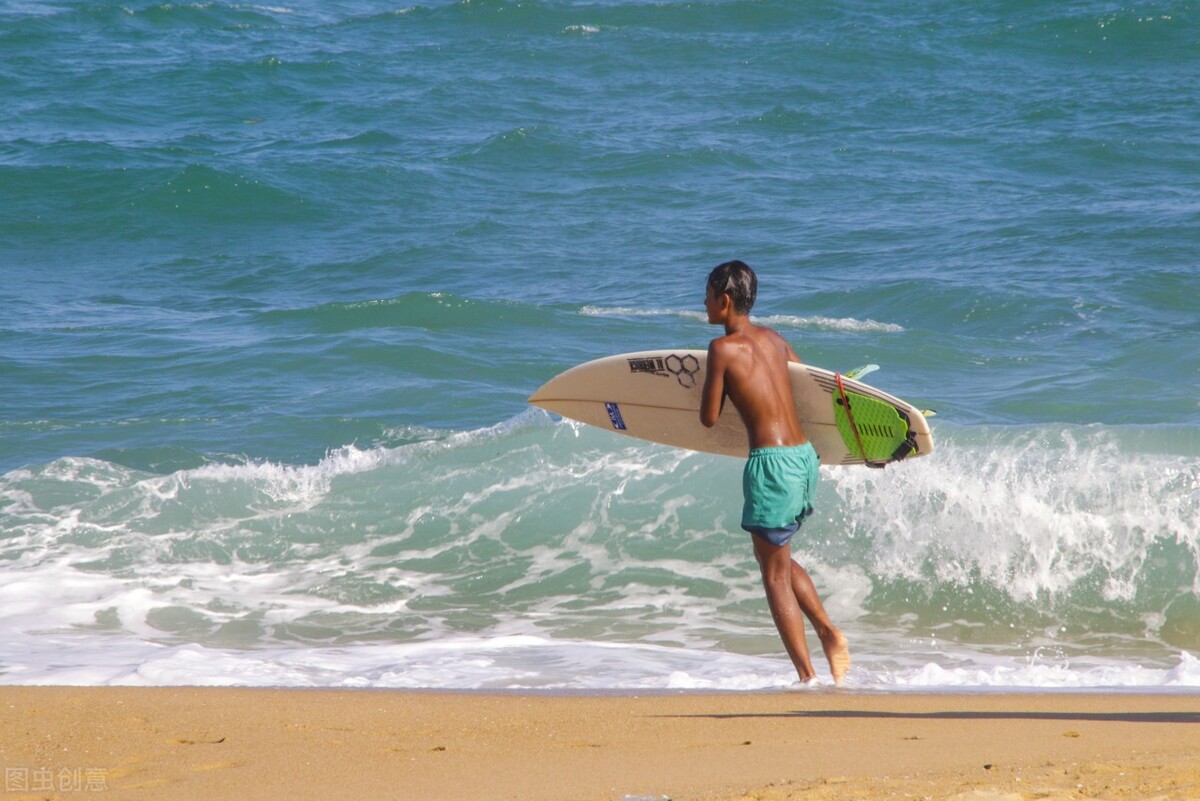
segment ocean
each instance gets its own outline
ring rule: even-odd
[[[1198,691],[1200,682],[1200,7],[1195,2],[740,0],[469,0],[415,4],[341,0],[282,2],[0,1],[0,586],[0,684],[235,685],[572,691],[788,689],[796,678],[773,628],[740,514],[740,461],[637,442],[559,419],[525,403],[537,386],[573,364],[648,348],[703,348],[716,333],[703,316],[704,277],[716,263],[740,257],[759,272],[757,320],[781,332],[805,361],[839,371],[876,362],[870,384],[933,410],[936,453],[880,471],[823,466],[815,513],[794,543],[856,659],[846,686],[867,691],[1088,690]]]

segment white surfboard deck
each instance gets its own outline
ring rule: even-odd
[[[551,379],[529,398],[529,402],[566,418],[639,439],[687,449],[744,458],[748,453],[747,433],[732,403],[726,402],[717,425],[706,429],[698,420],[708,352],[704,350],[653,350],[609,356],[576,366]],[[804,430],[824,465],[865,464],[861,450],[839,431],[835,417],[835,396],[840,396],[835,372],[810,365],[792,363],[788,364],[796,410]],[[919,408],[854,379],[842,377],[843,390],[888,403],[907,419],[915,449],[903,459],[930,454],[935,448],[929,426]]]

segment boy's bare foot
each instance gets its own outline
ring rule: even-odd
[[[787,689],[794,691],[807,691],[817,689],[821,687],[821,682],[815,676],[806,680],[800,679],[792,683]]]
[[[851,658],[846,637],[838,629],[831,629],[825,636],[821,637],[822,646],[826,657],[829,663],[834,683],[839,686],[847,674],[851,665]]]

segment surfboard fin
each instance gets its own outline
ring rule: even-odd
[[[880,366],[876,364],[866,364],[845,372],[843,374],[846,378],[859,379],[880,369]]]

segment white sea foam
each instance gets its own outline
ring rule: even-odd
[[[531,412],[499,425],[393,447],[337,449],[314,465],[222,464],[157,476],[98,460],[66,459],[0,476],[0,683],[250,683],[327,686],[760,689],[790,685],[793,676],[770,623],[746,535],[738,530],[738,462],[620,439]],[[1200,468],[1183,458],[1123,450],[1111,432],[1073,429],[963,433],[946,428],[936,457],[880,470],[824,469],[817,517],[807,524],[795,547],[834,615],[856,642],[855,685],[865,687],[1192,687],[1198,670],[1179,631],[1187,607],[1155,606],[1157,560],[1195,582]],[[910,582],[900,601],[887,596],[896,582]],[[994,600],[972,606],[976,590]],[[1060,615],[1082,635],[1055,625]],[[1090,619],[1115,629],[1088,630]]]
[[[1128,452],[1104,429],[1069,429],[996,432],[993,442],[966,446],[946,439],[935,456],[881,471],[841,470],[829,472],[849,527],[871,542],[869,572],[874,576],[936,581],[963,587],[978,577],[1019,601],[1034,602],[1043,597],[1061,595],[1099,575],[1102,599],[1111,602],[1132,601],[1155,549],[1166,544],[1190,555],[1192,591],[1200,590],[1200,533],[1194,524],[1200,511],[1200,467],[1190,458]]]
[[[834,318],[819,316],[778,315],[754,316],[756,322],[769,326],[850,332],[881,333],[902,333],[906,330],[901,325],[851,318]],[[648,317],[661,316],[669,316],[706,322],[707,318],[703,312],[690,310],[644,309],[625,307],[610,307],[584,306],[579,313],[586,316]]]
[[[1024,663],[1014,660],[991,665],[947,668],[932,662],[918,668],[884,671],[865,677],[875,688],[914,689],[969,689],[1056,690],[1079,689],[1107,690],[1118,689],[1200,690],[1200,659],[1187,652],[1182,652],[1173,667],[1151,667],[1114,661],[1071,666],[1067,664],[1040,664],[1033,660]]]
[[[502,634],[494,636],[449,638],[431,642],[364,644],[340,647],[281,647],[235,650],[188,644],[169,646],[120,636],[43,638],[22,654],[0,651],[0,683],[13,684],[346,687],[425,689],[640,690],[671,689],[737,691],[795,688],[795,675],[785,658],[645,644],[550,639],[532,634]],[[996,659],[989,664],[941,664],[934,662],[899,668],[890,658],[859,652],[845,686],[860,690],[1127,690],[1200,691],[1200,660],[1184,651],[1171,666],[1153,667],[1124,663],[1094,663],[1075,667]],[[820,662],[817,688],[832,684]]]

